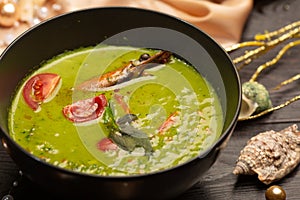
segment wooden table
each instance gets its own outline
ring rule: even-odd
[[[259,181],[256,176],[236,176],[231,174],[240,151],[244,146],[247,140],[258,133],[271,129],[276,130],[280,130],[295,123],[300,125],[300,101],[291,104],[287,107],[255,120],[250,121],[238,122],[237,126],[228,144],[216,162],[203,178],[192,188],[179,197],[178,200],[190,200],[194,199],[217,200],[226,200],[241,199],[245,200],[264,199],[265,190],[269,187]],[[292,22],[300,20],[300,0],[256,0],[253,10],[245,27],[242,39],[243,41],[252,40],[254,35],[259,32],[270,31],[277,29]],[[12,188],[12,194],[15,199],[52,199],[50,194],[45,194],[37,189],[35,185],[24,177],[18,182],[18,186],[12,186],[14,181],[19,179],[18,168],[0,145],[0,199]],[[257,81],[265,85],[269,90],[282,81],[287,79],[300,72],[300,45],[289,50],[276,65],[266,70],[258,77]],[[299,193],[300,183],[300,168],[298,167],[283,179],[276,183],[284,188],[287,194],[288,200],[293,200],[300,199]],[[299,81],[296,81],[278,91],[271,91],[270,95],[274,105],[277,105],[296,95],[300,95]],[[280,47],[274,49],[267,54],[255,60],[248,66],[240,70],[240,74],[242,82],[249,80],[249,79],[257,67],[275,56]],[[230,56],[237,56],[235,53]]]

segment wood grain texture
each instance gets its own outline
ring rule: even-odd
[[[228,144],[212,167],[202,178],[196,185],[177,198],[177,200],[193,200],[197,199],[214,200],[242,200],[265,199],[265,190],[269,187],[259,182],[255,176],[236,176],[232,174],[233,168],[241,150],[250,138],[260,132],[271,129],[276,130],[280,130],[295,123],[300,125],[300,101],[292,104],[287,107],[252,121],[239,122]],[[300,0],[256,0],[254,6],[255,6],[244,29],[242,41],[251,40],[256,33],[275,30],[294,21],[300,20]],[[257,80],[269,89],[275,86],[280,82],[300,72],[300,46],[293,48],[286,53],[279,63],[262,73]],[[18,175],[18,169],[5,151],[0,145],[0,198],[9,191],[12,186],[13,181],[17,179]],[[53,199],[49,193],[45,193],[34,184],[27,179],[23,178],[19,185],[12,190],[15,199]],[[295,170],[282,180],[276,183],[282,186],[286,190],[288,200],[299,200],[300,170],[299,165]],[[292,84],[285,87],[278,91],[271,91],[270,95],[274,105],[277,105],[294,96],[300,94],[299,86],[300,79]],[[278,47],[258,59],[240,71],[240,75],[242,82],[249,80],[256,67],[273,58],[281,47]],[[240,51],[234,54],[241,53]]]

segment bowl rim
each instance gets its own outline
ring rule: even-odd
[[[174,21],[183,25],[188,26],[193,29],[200,33],[221,49],[228,59],[231,64],[235,77],[237,83],[238,93],[239,94],[235,113],[231,121],[226,129],[223,128],[220,136],[216,139],[214,143],[209,146],[206,150],[199,153],[196,157],[192,158],[185,162],[168,168],[147,173],[140,174],[120,175],[102,175],[83,172],[78,172],[73,170],[60,167],[43,160],[32,154],[27,151],[12,138],[9,133],[7,133],[0,126],[1,131],[18,150],[23,152],[26,156],[48,167],[56,170],[65,174],[72,175],[94,178],[99,179],[122,180],[132,180],[150,176],[163,174],[177,169],[196,161],[197,159],[201,159],[210,153],[214,149],[219,150],[225,147],[227,142],[229,139],[236,125],[241,107],[241,84],[239,75],[229,55],[221,45],[217,43],[215,39],[191,23],[177,17],[161,12],[148,9],[132,7],[122,6],[112,6],[110,7],[104,7],[88,8],[72,11],[58,15],[43,21],[31,27],[22,33],[11,42],[0,55],[0,61],[5,54],[20,40],[28,34],[38,28],[42,28],[43,26],[47,26],[47,24],[67,16],[76,15],[87,12],[91,12],[95,11],[100,12],[103,10],[134,10],[159,15],[164,18],[169,18]]]

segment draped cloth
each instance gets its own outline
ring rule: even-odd
[[[240,41],[244,25],[245,24],[253,5],[253,0],[83,0],[56,0],[56,2],[64,6],[63,13],[89,8],[102,7],[107,7],[120,6],[140,8],[161,12],[179,18],[192,24],[208,34],[224,47],[227,47]],[[30,27],[29,23],[21,23],[16,27],[10,28],[0,27],[0,54],[12,40]],[[37,0],[22,0],[27,2],[31,1],[33,2]],[[43,2],[49,2],[46,0],[38,0]]]
[[[244,24],[245,24],[253,5],[253,0],[139,0],[141,1],[133,0],[87,0],[83,1],[79,0],[72,0],[69,5],[69,10],[76,10],[82,8],[86,8],[104,6],[127,6],[148,9],[168,14],[184,20],[196,26],[214,38],[218,42],[225,47],[233,44],[239,42],[243,30]]]

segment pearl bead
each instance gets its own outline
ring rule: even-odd
[[[61,3],[65,1],[51,0],[33,0],[35,1],[27,0],[0,0],[0,28],[7,28],[6,32],[0,40],[0,54],[4,48],[8,46],[16,37],[18,33],[18,29],[23,25],[31,27],[41,22],[41,21],[45,20],[54,15],[60,14],[66,11],[66,5]]]
[[[18,19],[19,17],[19,15],[16,3],[10,0],[5,0],[1,2],[0,3],[0,25],[5,27],[9,27],[13,26]]]
[[[61,12],[62,10],[62,5],[55,3],[52,5],[52,9],[57,12]]]
[[[3,41],[5,45],[9,45],[15,38],[15,35],[13,33],[9,33],[4,36]]]
[[[270,187],[266,190],[265,194],[266,200],[286,200],[286,193],[283,188],[277,185],[274,185]]]
[[[49,14],[49,11],[47,7],[43,6],[43,7],[38,8],[36,12],[37,12],[37,16],[41,19],[43,19],[43,20],[47,18]]]
[[[14,200],[14,199],[11,195],[7,194],[9,195],[5,195],[2,199],[3,200]]]

